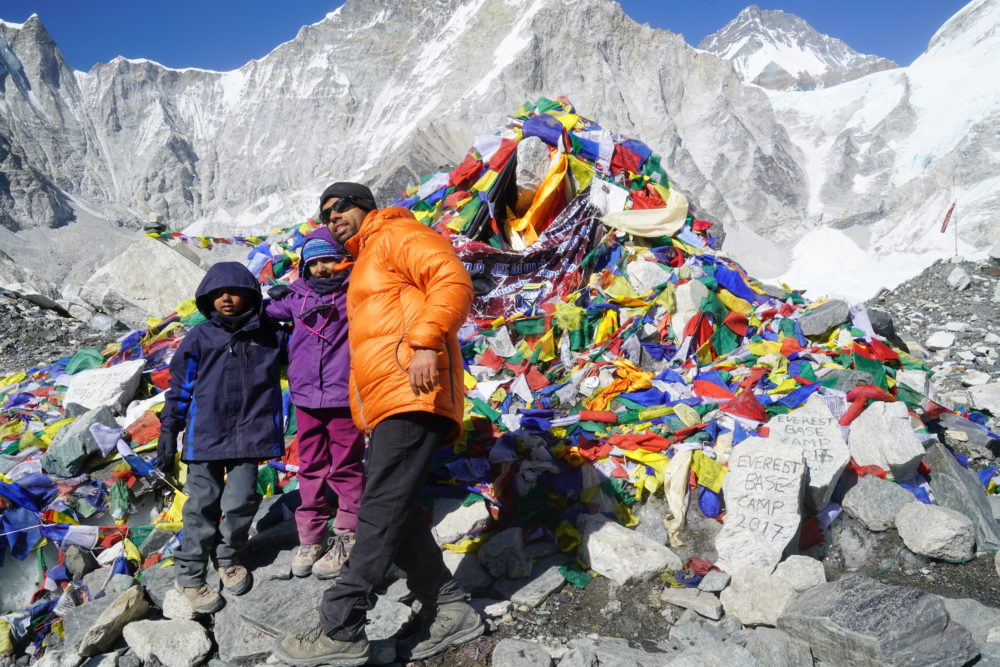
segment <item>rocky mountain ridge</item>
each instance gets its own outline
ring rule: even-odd
[[[565,7],[557,0],[521,0],[500,5],[478,1],[428,1],[405,4],[348,2],[263,58],[230,72],[170,69],[152,62],[118,58],[84,73],[71,70],[37,16],[18,26],[0,23],[0,163],[8,179],[0,185],[0,224],[22,236],[34,228],[59,227],[85,211],[132,229],[151,215],[163,215],[173,228],[223,235],[238,229],[275,227],[312,213],[316,193],[330,180],[347,178],[371,182],[384,200],[440,165],[455,162],[476,133],[490,132],[507,109],[540,95],[566,95],[585,113],[628,135],[641,137],[663,157],[663,165],[699,206],[699,213],[727,224],[730,252],[762,278],[791,272],[815,292],[824,284],[801,268],[818,266],[810,251],[825,246],[809,234],[848,229],[841,241],[867,262],[900,250],[895,240],[905,238],[903,259],[888,261],[884,284],[896,284],[943,254],[937,239],[913,234],[912,229],[959,197],[965,251],[990,243],[990,218],[1000,206],[989,181],[997,160],[992,149],[998,120],[987,82],[978,82],[976,68],[954,62],[953,53],[964,49],[978,61],[996,51],[996,0],[976,0],[954,18],[918,63],[813,91],[771,92],[743,83],[729,62],[685,44],[680,35],[635,24],[613,1],[588,0],[573,7],[579,21],[565,22]],[[925,113],[913,98],[917,80],[927,95],[946,99],[941,87],[963,86],[988,103],[969,106],[956,118]],[[929,153],[922,146],[928,136],[954,137]],[[588,24],[596,40],[580,42],[577,24]],[[805,23],[786,14],[787,36]],[[882,80],[896,103],[886,106]],[[38,255],[45,243],[33,240]]]
[[[765,88],[777,90],[809,90],[828,87],[876,72],[899,67],[892,61],[878,56],[861,54],[855,51],[843,41],[820,33],[799,17],[779,10],[762,10],[754,4],[742,11],[729,23],[717,32],[705,37],[697,47],[731,62],[742,80]]]

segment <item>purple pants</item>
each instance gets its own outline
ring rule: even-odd
[[[339,532],[354,532],[357,524],[357,515],[364,484],[364,467],[363,463],[364,441],[362,433],[354,426],[349,408],[307,408],[296,406],[296,416],[300,465],[298,476],[301,504],[295,513],[300,544],[315,544],[324,540],[334,498],[338,508],[334,521],[334,531]]]

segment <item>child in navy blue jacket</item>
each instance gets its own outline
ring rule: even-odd
[[[198,613],[215,613],[225,604],[219,593],[205,583],[206,569],[211,555],[215,557],[222,585],[236,596],[246,592],[252,586],[251,576],[236,555],[245,544],[261,498],[257,491],[257,473],[259,462],[282,455],[284,443],[280,369],[286,358],[286,333],[262,314],[260,286],[256,278],[239,262],[222,262],[211,267],[196,290],[196,305],[209,320],[192,328],[183,339],[170,364],[170,381],[161,418],[161,434],[158,444],[158,466],[165,472],[172,473],[181,429],[185,433],[180,447],[181,459],[188,464],[181,547],[173,553],[177,572],[175,586]]]

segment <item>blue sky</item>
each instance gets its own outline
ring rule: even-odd
[[[220,70],[236,69],[250,59],[263,57],[277,45],[293,38],[301,25],[317,22],[341,3],[331,0],[195,0],[100,0],[92,3],[81,0],[4,0],[0,5],[0,19],[19,23],[36,12],[73,67],[85,71],[98,62],[107,62],[117,55],[151,59],[171,67],[197,67]],[[967,3],[955,0],[785,0],[779,4],[759,3],[762,8],[783,10],[802,17],[821,32],[844,40],[857,51],[887,57],[905,66],[918,56],[941,24]],[[683,34],[690,44],[697,45],[704,36],[718,30],[749,3],[745,0],[622,0],[622,7],[634,20]]]

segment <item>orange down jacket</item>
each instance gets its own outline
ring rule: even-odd
[[[405,412],[426,411],[447,417],[457,424],[453,434],[459,433],[464,411],[464,371],[457,333],[469,314],[473,295],[470,277],[448,240],[416,220],[406,208],[392,207],[370,212],[363,221],[358,233],[344,244],[356,259],[347,294],[351,359],[350,389],[352,414],[357,427],[369,432],[386,417]],[[429,394],[415,395],[410,387],[407,370],[415,349],[432,349],[438,351],[439,386]]]

